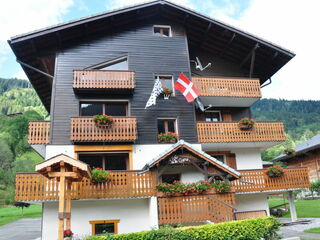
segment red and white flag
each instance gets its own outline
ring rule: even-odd
[[[188,102],[193,102],[198,96],[199,98],[199,94],[196,88],[192,82],[182,73],[181,73],[176,83],[175,82],[174,88],[181,92],[185,97]]]

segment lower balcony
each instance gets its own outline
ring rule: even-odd
[[[137,123],[136,118],[132,117],[114,117],[113,122],[111,126],[107,128],[97,126],[94,121],[92,117],[74,117],[70,119],[70,139],[74,142],[134,142],[137,138]]]
[[[308,174],[308,168],[302,167],[298,167],[296,168],[284,168],[284,174],[280,177],[269,177],[266,173],[268,169],[250,170],[238,170],[241,174],[241,180],[231,181],[236,193],[245,193],[264,192],[285,191],[311,187]]]
[[[232,206],[234,203],[234,193],[228,193],[224,194],[202,195],[189,196],[167,197],[158,197],[158,204],[159,224],[173,224],[182,223],[197,222],[210,221],[215,223],[229,221],[234,220],[234,207]]]
[[[111,181],[104,184],[93,185],[89,179],[85,179],[80,182],[72,184],[71,191],[66,193],[71,195],[72,199],[97,199],[120,198],[151,197],[156,195],[155,190],[156,180],[154,172],[148,172],[141,175],[137,175],[138,171],[112,171],[110,177]],[[56,201],[59,197],[59,182],[55,179],[49,179],[37,173],[18,173],[16,176],[16,180],[15,201]]]
[[[286,140],[283,122],[256,122],[254,126],[251,130],[240,130],[238,122],[198,122],[197,125],[198,140],[203,146],[203,150],[209,150],[213,147],[256,147],[270,147],[278,144],[281,142]]]

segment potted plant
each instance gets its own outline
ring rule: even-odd
[[[95,184],[104,183],[110,181],[110,172],[106,171],[101,168],[94,168],[91,173],[92,175],[92,182]]]
[[[255,121],[253,119],[249,118],[242,118],[239,122],[239,126],[240,130],[251,130],[255,124]]]
[[[286,148],[283,153],[289,156],[294,156],[296,153],[295,149],[293,148]]]
[[[72,239],[73,233],[70,229],[66,229],[68,230],[64,230],[64,238],[70,240]]]
[[[173,91],[171,89],[167,88],[163,88],[162,95],[163,93],[164,99],[168,100],[166,99],[170,99],[168,98],[172,95]]]
[[[280,166],[278,165],[277,165],[267,168],[267,170],[266,174],[270,177],[272,178],[277,177],[281,177],[284,173],[284,169]]]
[[[227,193],[231,191],[231,184],[223,181],[217,181],[212,184],[213,188],[214,189],[216,193],[220,194],[225,193]]]
[[[161,143],[173,143],[177,142],[178,138],[179,140],[179,135],[175,133],[171,132],[166,132],[168,133],[162,133],[158,134],[158,142]]]
[[[162,183],[156,186],[157,191],[161,193],[166,196],[170,196],[189,195],[196,195],[203,194],[212,189],[212,185],[207,181],[202,181],[191,183],[182,183],[178,181],[173,182],[172,184],[168,183]]]
[[[104,114],[100,115],[97,115],[93,117],[93,120],[97,126],[101,127],[105,127],[106,128],[111,126],[113,122],[113,118],[111,116]]]

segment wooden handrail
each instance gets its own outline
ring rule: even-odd
[[[141,175],[137,175],[137,172],[116,172],[112,171],[110,175],[111,181],[104,184],[93,185],[89,179],[84,179],[78,183],[73,183],[71,189],[72,190],[66,193],[70,195],[72,199],[88,199],[111,198],[147,197],[155,196],[155,190],[156,180],[154,172],[148,172]],[[55,179],[49,179],[39,174],[30,173],[16,174],[16,182],[15,201],[39,201],[58,200],[59,194],[59,182]]]
[[[234,78],[212,77],[192,77],[192,81],[195,85],[201,96],[210,96],[231,97],[235,97],[256,98],[262,98],[260,87],[260,83],[259,79]]]
[[[77,142],[86,142],[103,141],[116,142],[135,141],[137,138],[137,123],[135,117],[113,117],[113,121],[112,125],[108,128],[98,127],[94,122],[92,117],[72,117],[70,120],[70,140]]]
[[[29,131],[28,136],[28,142],[30,145],[41,144],[49,144],[50,136],[50,121],[31,121],[29,122],[28,131]]]
[[[222,195],[222,199],[224,194],[216,194],[215,197],[208,195],[183,196],[173,197],[168,197],[158,198],[158,204],[159,224],[172,224],[179,223],[196,222],[205,221],[209,220],[215,223],[229,221],[234,219],[233,212],[233,207],[231,207],[222,200],[220,198]],[[234,193],[232,193],[233,197],[234,199]],[[230,193],[226,195],[230,195]]]
[[[97,88],[104,89],[134,89],[135,85],[135,71],[116,71],[86,70],[75,70],[73,80],[73,88],[78,89],[99,89]]]
[[[197,122],[197,129],[199,142],[204,143],[239,142],[263,142],[265,141],[270,142],[285,141],[286,137],[285,138],[284,126],[282,122],[256,122],[252,130],[240,130],[238,122]]]
[[[292,189],[306,188],[310,186],[310,183],[308,173],[308,168],[284,168],[284,175],[280,177],[276,177],[272,178],[266,175],[267,169],[253,170],[238,170],[241,174],[241,180],[232,181],[232,184],[236,192],[253,192],[274,191]]]

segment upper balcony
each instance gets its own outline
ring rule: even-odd
[[[96,91],[115,91],[120,94],[121,92],[126,93],[133,91],[135,87],[135,72],[122,70],[120,71],[92,70],[75,70],[73,78],[73,86],[74,90],[84,92],[89,92],[93,90]]]
[[[281,142],[286,140],[283,122],[256,122],[254,126],[251,130],[240,130],[238,122],[198,122],[197,125],[198,140],[203,146],[203,150],[208,150],[212,147],[217,147],[221,148],[226,147],[270,147],[278,144]]]
[[[43,144],[49,144],[50,125],[50,121],[30,121],[29,123],[29,127],[28,142],[30,145]]]
[[[100,127],[95,124],[92,117],[74,117],[70,119],[70,139],[74,142],[134,142],[137,138],[137,123],[136,118],[132,117],[113,117],[113,122],[111,126],[107,128]]]
[[[260,82],[259,79],[239,78],[233,78],[211,77],[192,77],[192,81],[195,85],[200,94],[203,104],[207,106],[211,104],[216,107],[249,107],[261,98]]]

